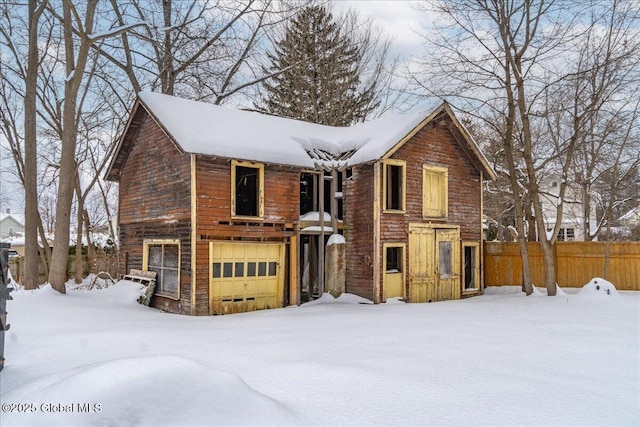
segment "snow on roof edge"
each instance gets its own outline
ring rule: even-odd
[[[340,167],[362,163],[381,158],[410,132],[432,113],[420,112],[402,115],[390,115],[348,127],[333,127],[225,107],[152,92],[139,92],[139,98],[145,109],[157,119],[183,151],[246,160],[314,168],[320,166]],[[326,159],[314,159],[309,153],[314,150],[321,150],[330,156]],[[338,157],[349,151],[355,151],[350,157],[339,161],[331,156]],[[444,103],[440,100],[435,110]]]

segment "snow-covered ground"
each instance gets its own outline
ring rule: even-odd
[[[5,367],[0,376],[1,401],[0,426],[81,426],[340,425],[488,425],[511,426],[519,425],[636,426],[640,423],[640,293],[615,291],[602,282],[553,298],[533,295],[527,298],[514,287],[488,289],[486,295],[466,300],[426,304],[359,304],[363,300],[348,295],[335,300],[329,294],[310,305],[219,317],[190,317],[163,313],[135,303],[140,285],[123,281],[104,290],[75,290],[61,296],[48,287],[35,291],[16,291],[8,305],[10,329],[6,334]]]

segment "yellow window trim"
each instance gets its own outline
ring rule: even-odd
[[[264,165],[261,163],[257,163],[245,161],[232,160],[231,165],[231,217],[235,219],[260,220],[264,218]],[[235,186],[236,178],[236,166],[258,169],[258,215],[256,216],[236,215],[236,190]]]
[[[143,239],[143,265],[142,269],[148,272],[148,250],[150,245],[178,245],[178,290],[177,295],[171,295],[163,293],[159,291],[155,292],[159,295],[170,299],[179,300],[180,296],[181,265],[181,247],[179,239]]]
[[[386,213],[392,213],[401,214],[406,213],[406,160],[386,159],[383,162],[383,211]],[[400,166],[402,171],[401,184],[401,209],[391,209],[387,208],[388,176],[388,166]]]
[[[462,241],[462,252],[461,256],[462,262],[462,266],[461,270],[462,276],[462,284],[463,293],[472,293],[476,292],[480,290],[480,245],[478,242]],[[474,273],[474,287],[466,289],[464,285],[466,281],[464,264],[465,250],[466,247],[472,247],[476,248],[475,252]]]
[[[446,219],[448,216],[448,168],[423,164],[423,218],[440,219]],[[441,205],[438,209],[432,208],[430,198],[428,197],[430,188],[431,188],[427,183],[427,176],[438,176],[442,178],[442,183],[438,191],[441,202],[438,204]]]

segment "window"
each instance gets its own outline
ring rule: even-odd
[[[150,271],[156,272],[156,294],[178,299],[179,295],[179,283],[180,271],[179,267],[180,251],[179,240],[144,240],[143,269]]]
[[[232,161],[231,182],[232,180],[232,216],[237,217],[245,217],[262,218],[263,214],[263,200],[264,170],[263,165],[249,162]]]
[[[402,258],[403,246],[387,246],[386,249],[386,273],[397,272],[402,272]]]
[[[575,229],[573,228],[560,228],[559,233],[558,231],[557,241],[574,241],[575,239]]]
[[[400,160],[394,160],[388,159],[384,161],[384,170],[383,174],[384,184],[383,190],[384,206],[384,211],[392,211],[405,212],[405,196],[406,192],[405,187],[406,176],[405,167],[405,162]]]
[[[254,277],[258,276],[262,277],[269,276],[277,276],[277,271],[278,263],[274,261],[268,262],[263,262],[216,262],[212,263],[212,278],[231,278]]]
[[[447,168],[423,165],[423,217],[428,218],[446,218],[448,214],[448,172]]]
[[[464,291],[470,291],[479,289],[479,244],[472,242],[465,242],[463,245],[463,266],[464,282],[463,281]]]
[[[448,279],[452,278],[453,274],[452,251],[452,241],[440,241],[438,245],[439,245],[439,252],[438,256],[439,262],[439,269],[440,279]]]

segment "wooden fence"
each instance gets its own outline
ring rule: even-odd
[[[83,257],[83,277],[85,277],[91,272],[97,273],[103,271],[109,272],[112,277],[117,277],[117,257],[113,254],[101,254],[96,256],[94,264],[90,266],[86,256]],[[21,283],[25,273],[24,269],[25,265],[23,256],[18,258],[10,258],[9,263],[9,267],[13,278],[16,282]],[[67,277],[71,278],[75,276],[75,255],[69,255],[67,263]],[[47,281],[44,268],[40,260],[38,267],[40,283],[43,283]]]
[[[557,242],[554,247],[557,282],[560,287],[582,287],[594,277],[601,277],[613,283],[618,290],[640,290],[640,242],[610,242],[609,267],[609,275],[604,278],[605,252],[606,242]],[[521,285],[522,281],[522,265],[518,243],[484,242],[484,270],[485,286]],[[528,243],[528,248],[533,280],[534,285],[544,287],[544,266],[542,252],[539,243]]]

